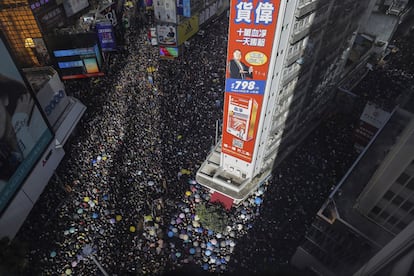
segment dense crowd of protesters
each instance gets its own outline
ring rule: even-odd
[[[203,36],[196,36],[186,45],[179,59],[159,61],[158,47],[150,46],[144,29],[133,28],[127,33],[125,49],[111,56],[106,76],[102,78],[66,82],[66,91],[86,104],[88,108],[74,136],[67,142],[65,158],[16,238],[28,242],[30,246],[28,271],[33,275],[95,275],[101,273],[93,258],[111,275],[157,275],[189,267],[192,273],[201,272],[259,274],[283,271],[290,275],[294,273],[288,263],[297,246],[302,242],[306,229],[328,194],[356,157],[352,139],[353,127],[357,120],[351,116],[331,115],[274,171],[273,176],[245,202],[228,213],[230,220],[225,233],[217,233],[203,228],[194,210],[196,205],[209,200],[209,193],[195,182],[195,173],[214,143],[215,121],[221,119],[227,43],[227,18],[223,17],[211,23]],[[383,83],[370,76],[356,88],[366,93],[367,100],[376,100],[380,104],[392,92],[382,93],[382,85],[393,86],[396,69],[390,64],[388,68],[372,73],[390,76]],[[412,66],[400,67],[412,79]],[[379,87],[368,89],[373,80]]]

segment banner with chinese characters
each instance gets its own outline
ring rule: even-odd
[[[250,163],[252,161],[264,92],[268,75],[268,71],[278,16],[280,0],[254,0],[248,1],[232,0],[230,6],[228,46],[224,107],[223,113],[222,152]]]

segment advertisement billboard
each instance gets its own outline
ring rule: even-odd
[[[157,30],[158,44],[172,46],[177,46],[177,34],[176,29],[174,25],[165,24],[163,25],[157,25]]]
[[[118,25],[118,22],[116,10],[116,3],[113,3],[108,6],[100,10],[100,14],[104,16],[114,27]]]
[[[53,138],[52,133],[46,123],[33,94],[28,87],[23,79],[12,58],[2,36],[0,36],[0,55],[2,58],[0,65],[0,214],[4,211],[30,172],[36,164]]]
[[[176,12],[176,1],[174,0],[156,0],[153,2],[154,14],[155,18],[160,21],[164,22],[173,23],[177,23]]]
[[[194,35],[199,31],[199,19],[197,15],[196,15],[179,24],[177,28],[178,36],[178,45],[180,45],[186,41]]]
[[[56,37],[52,36],[46,37],[46,41],[56,64],[60,75],[63,80],[84,78],[100,76],[104,75],[101,69],[102,67],[102,56],[95,33],[82,33],[84,34],[62,35]]]
[[[70,105],[70,99],[67,97],[63,83],[59,79],[58,75],[56,74],[49,80],[36,94],[37,99],[47,119],[52,127],[53,129],[58,122],[65,109]]]
[[[159,47],[160,51],[160,58],[164,58],[171,59],[178,57],[179,49],[175,47],[169,47],[161,46]]]
[[[64,26],[66,19],[64,9],[62,5],[57,5],[57,3],[53,1],[29,1],[29,3],[34,15],[37,19],[38,24],[39,24],[42,31],[47,32],[55,28]]]
[[[222,152],[249,163],[252,162],[263,97],[268,76],[269,61],[271,55],[280,3],[279,0],[266,1],[262,0],[254,0],[250,1],[231,1],[230,8],[228,50],[226,74],[224,108],[223,113]]]
[[[107,21],[109,22],[99,22],[95,24],[95,26],[102,52],[116,51],[117,49],[115,38],[115,36],[111,22]]]
[[[360,151],[368,145],[371,140],[377,132],[387,121],[391,115],[390,113],[385,111],[371,102],[368,102],[365,107],[360,117],[359,125],[355,130],[354,134],[355,142],[355,148]]]
[[[181,15],[185,17],[191,17],[191,5],[190,0],[177,0],[177,14]]]

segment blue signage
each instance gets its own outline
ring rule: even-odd
[[[115,51],[117,50],[115,38],[112,25],[110,22],[99,22],[101,23],[96,23],[96,30],[101,47],[102,51],[105,52],[111,51]]]
[[[191,17],[191,9],[190,0],[178,0],[177,3],[177,14],[182,15],[185,17]]]

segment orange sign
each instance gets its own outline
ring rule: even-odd
[[[228,51],[226,74],[226,81],[222,141],[222,152],[248,162],[252,161],[253,154],[263,98],[268,72],[280,4],[280,0],[259,0],[243,1],[231,1],[230,9]]]

